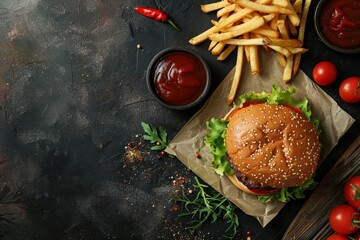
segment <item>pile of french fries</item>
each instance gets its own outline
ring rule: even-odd
[[[250,65],[252,75],[260,74],[259,56],[258,52],[260,47],[264,48],[268,51],[273,50],[276,54],[278,62],[283,69],[283,82],[288,83],[297,72],[300,64],[301,54],[307,52],[308,49],[303,48],[303,44],[306,22],[311,2],[311,0],[279,0],[224,0],[216,2],[200,5],[203,13],[216,12],[217,21],[212,20],[212,27],[189,40],[190,44],[197,45],[207,40],[211,40],[208,49],[220,61],[225,60],[233,51],[237,51],[237,57],[234,77],[228,97],[228,104],[232,103],[235,97],[240,82],[243,63],[245,58]]]

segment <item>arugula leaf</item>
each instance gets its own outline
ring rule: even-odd
[[[151,150],[164,150],[167,146],[169,142],[168,141],[167,137],[167,133],[165,129],[161,127],[156,127],[150,124],[143,122],[141,122],[141,125],[143,129],[146,134],[142,136],[145,138],[143,139],[150,141],[150,143],[156,143],[156,145],[151,147]]]
[[[179,217],[189,216],[192,220],[189,222],[190,226],[188,227],[190,230],[194,230],[198,229],[207,222],[213,223],[220,220],[224,219],[227,223],[229,227],[225,230],[227,234],[230,230],[232,235],[228,236],[223,236],[227,238],[233,239],[237,233],[237,229],[239,226],[239,221],[236,212],[237,207],[222,195],[212,188],[205,184],[200,183],[200,182],[196,176],[194,178],[196,182],[193,186],[197,193],[195,197],[191,198],[185,195],[184,190],[181,198],[174,199],[174,201],[178,203],[182,203],[184,208],[184,213],[180,214]]]

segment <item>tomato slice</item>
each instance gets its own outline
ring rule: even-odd
[[[269,195],[279,191],[281,189],[273,189],[269,190],[263,189],[248,189],[251,191],[257,194],[262,195]]]
[[[280,104],[282,105],[292,109],[293,110],[300,114],[304,115],[305,117],[305,115],[302,110],[294,106],[287,104]]]

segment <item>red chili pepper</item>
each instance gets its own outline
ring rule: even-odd
[[[173,26],[176,29],[180,31],[180,30],[175,24],[168,16],[166,13],[161,10],[149,7],[135,7],[134,9],[140,14],[149,18],[162,22],[166,22]]]

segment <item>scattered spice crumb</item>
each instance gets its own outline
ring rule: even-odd
[[[125,191],[132,189],[138,184],[149,184],[149,192],[154,187],[159,187],[167,195],[163,195],[148,207],[152,208],[156,208],[160,207],[164,209],[164,214],[162,220],[156,228],[157,234],[157,239],[166,239],[189,240],[195,239],[200,240],[213,240],[218,239],[216,235],[211,235],[208,229],[198,229],[195,231],[187,231],[187,223],[179,220],[178,216],[183,209],[179,204],[172,200],[180,197],[184,194],[192,194],[196,193],[193,183],[193,172],[184,166],[178,161],[172,158],[164,150],[156,151],[149,149],[154,145],[143,139],[143,134],[137,134],[124,146],[123,165],[123,170],[117,172],[121,177],[119,181],[122,183]],[[251,240],[252,233],[248,229],[241,239]],[[196,158],[201,158],[200,152],[196,152]],[[150,211],[145,209],[147,215]],[[161,143],[154,143],[159,146]],[[157,161],[162,158],[162,161]]]
[[[133,163],[136,161],[141,161],[143,160],[144,156],[148,154],[147,150],[145,150],[144,145],[145,144],[141,141],[138,142],[132,141],[128,143],[127,144],[125,147],[125,157],[128,163]]]
[[[180,206],[178,204],[174,204],[170,207],[170,211],[173,212],[175,212],[180,210]]]

